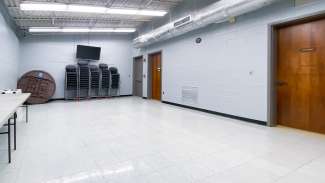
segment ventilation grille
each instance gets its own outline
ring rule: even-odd
[[[191,22],[192,20],[192,18],[190,14],[189,16],[187,16],[181,19],[174,22],[174,27],[176,28],[181,27]]]
[[[186,104],[197,104],[198,102],[198,97],[199,91],[198,87],[185,86],[183,87],[182,88],[182,102]]]

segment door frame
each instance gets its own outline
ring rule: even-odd
[[[144,63],[143,64],[144,60],[144,56],[142,55],[138,56],[137,56],[133,58],[133,68],[132,72],[133,72],[132,89],[132,95],[135,96],[135,74],[134,70],[135,66],[135,63],[137,59],[142,59],[142,67]],[[144,82],[143,76],[143,72],[142,74],[142,82],[143,80]],[[142,96],[140,97],[143,97],[143,87],[142,90]],[[142,83],[142,88],[143,86],[143,82]]]
[[[163,75],[163,51],[161,50],[157,51],[151,52],[148,54],[148,59],[147,76],[147,95],[148,99],[152,99],[152,63],[151,56],[156,54],[160,54],[161,56],[161,73],[160,71],[161,79],[161,100],[159,101],[164,101],[162,100],[163,94],[164,94],[162,85]]]
[[[325,18],[325,11],[322,11],[310,14],[309,14],[279,21],[268,24],[268,61],[267,68],[268,82],[267,86],[268,90],[267,97],[267,125],[272,127],[277,125],[277,88],[276,84],[277,76],[277,52],[278,48],[277,45],[277,41],[278,29],[288,26],[291,26],[323,19]]]

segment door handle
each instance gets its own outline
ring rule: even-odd
[[[277,81],[276,84],[277,86],[281,86],[288,85],[288,83],[284,81]]]
[[[316,51],[316,48],[302,48],[298,50],[301,52],[312,52]]]

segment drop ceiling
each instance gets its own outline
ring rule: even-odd
[[[13,18],[20,29],[25,31],[29,27],[79,27],[102,28],[134,28],[138,27],[144,23],[150,21],[161,18],[160,17],[125,15],[104,14],[82,13],[56,12],[28,11],[22,11],[19,7],[20,3],[26,1],[18,0],[3,0],[8,8],[9,13]],[[183,1],[181,0],[34,0],[32,2],[76,4],[83,5],[104,6],[110,8],[140,9],[161,10],[169,11]]]

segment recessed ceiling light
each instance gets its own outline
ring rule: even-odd
[[[152,16],[163,16],[167,14],[167,12],[165,11],[155,10],[133,9],[110,8],[108,8],[99,6],[95,6],[79,5],[73,4],[51,3],[46,3],[28,2],[24,2],[20,4],[20,9],[24,11],[54,11],[71,12],[88,13],[109,14],[133,15]]]
[[[136,29],[134,28],[72,28],[64,27],[66,28],[52,27],[30,27],[29,30],[29,32],[34,33],[132,33],[136,31]]]

